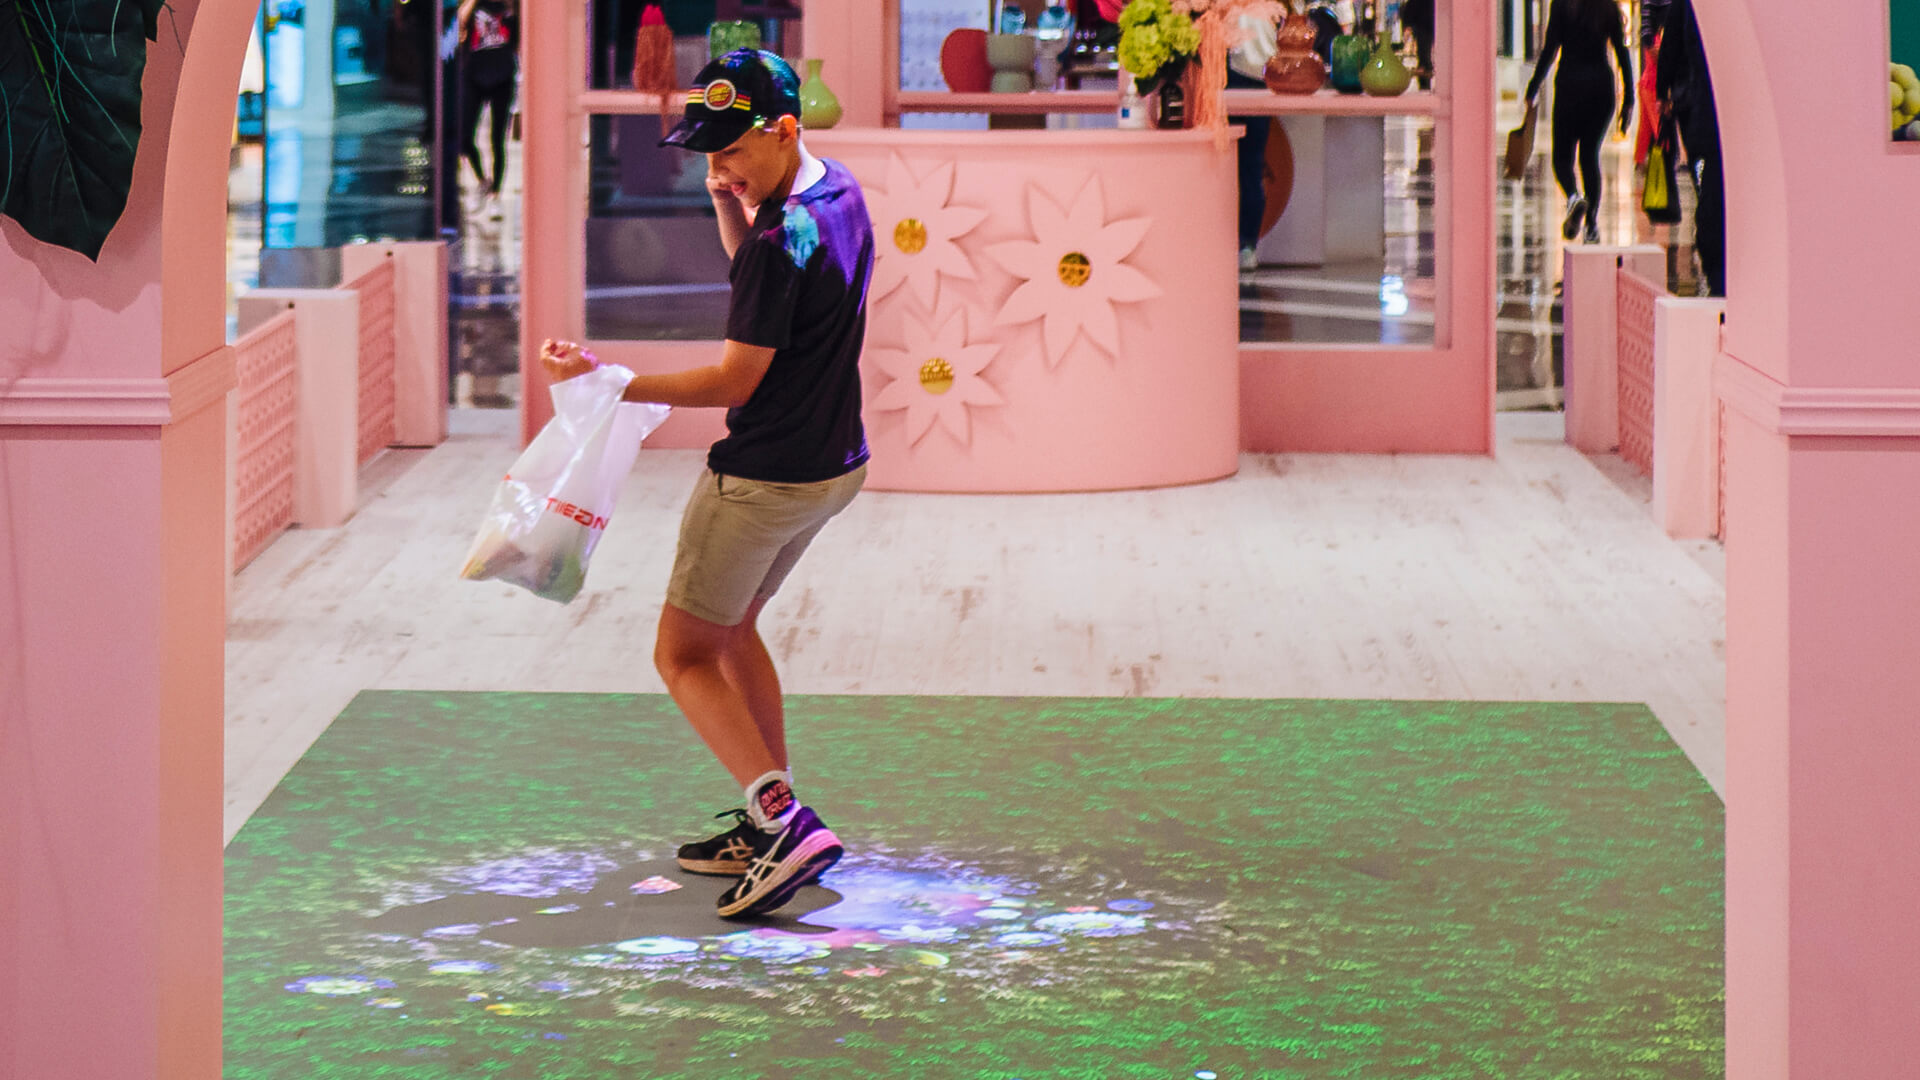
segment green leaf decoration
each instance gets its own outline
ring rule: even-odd
[[[32,237],[95,258],[124,210],[141,130],[141,84],[146,62],[146,41],[157,37],[163,0],[0,0],[0,212],[16,220]]]

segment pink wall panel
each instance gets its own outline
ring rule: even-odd
[[[166,882],[161,850],[162,593],[159,536],[163,514],[159,440],[153,429],[14,428],[0,442],[0,569],[0,728],[0,892],[8,895],[9,918],[0,923],[0,1039],[9,1076],[40,1078],[153,1076],[157,1067],[163,967],[157,905]],[[218,766],[207,779],[218,815]],[[218,817],[207,840],[217,854],[220,835]],[[178,930],[194,934],[195,919],[186,918]]]
[[[1285,452],[1452,453],[1488,453],[1491,437],[1490,378],[1477,372],[1478,361],[1455,351],[1328,347],[1243,347],[1241,354],[1241,416],[1243,444],[1248,450]]]
[[[1790,863],[1787,896],[1794,935],[1785,961],[1792,976],[1792,1075],[1879,1078],[1914,1076],[1920,945],[1914,911],[1920,900],[1920,788],[1913,775],[1920,756],[1920,620],[1920,439],[1798,439],[1787,471],[1792,525],[1787,529],[1791,666],[1787,691],[1790,825],[1785,845]]]

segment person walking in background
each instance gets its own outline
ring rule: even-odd
[[[461,149],[481,183],[486,186],[485,211],[490,219],[502,218],[499,198],[506,168],[506,141],[516,92],[518,32],[517,16],[506,0],[463,0],[457,15],[463,58]],[[493,175],[489,181],[476,141],[481,107],[490,110]]]
[[[1432,53],[1435,31],[1435,13],[1433,0],[1406,0],[1401,4],[1399,17],[1404,32],[1411,35],[1415,43],[1419,86],[1423,90],[1431,90],[1433,74]]]
[[[1622,79],[1621,131],[1626,131],[1632,122],[1634,78],[1631,57],[1626,45],[1624,21],[1615,0],[1552,0],[1543,45],[1525,96],[1530,105],[1535,101],[1547,73],[1558,61],[1552,117],[1553,167],[1558,184],[1567,199],[1562,235],[1570,241],[1584,232],[1584,242],[1598,243],[1597,212],[1602,189],[1600,154],[1607,129],[1615,114],[1615,78],[1606,61],[1609,48],[1616,59]]]
[[[1725,296],[1725,194],[1716,106],[1707,61],[1691,0],[1673,0],[1668,9],[1655,80],[1655,94],[1671,110],[1688,159],[1696,193],[1694,243],[1711,296]]]
[[[1645,166],[1653,139],[1659,134],[1658,99],[1653,86],[1660,37],[1670,0],[1640,0],[1640,74],[1638,82],[1639,112],[1639,126],[1636,133],[1634,159],[1636,166]]]
[[[1266,209],[1266,158],[1273,120],[1264,116],[1229,117],[1229,122],[1243,127],[1244,133],[1237,146],[1239,267],[1244,272],[1259,268],[1257,249]],[[1265,89],[1264,70],[1277,49],[1277,24],[1252,16],[1241,16],[1242,41],[1228,54],[1227,87]]]

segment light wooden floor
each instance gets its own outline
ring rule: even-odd
[[[1503,414],[1496,458],[1244,455],[1239,476],[1213,485],[1145,492],[1056,496],[939,496],[866,493],[823,534],[762,621],[789,692],[1645,701],[1718,792],[1724,777],[1724,578],[1716,546],[1672,543],[1647,516],[1637,489],[1563,446],[1555,414]],[[455,576],[495,482],[515,457],[510,412],[456,412],[456,436],[435,451],[392,451],[370,467],[361,511],[345,529],[289,532],[234,580],[228,645],[226,827],[229,839],[355,693],[365,688],[661,692],[649,658],[682,504],[703,459],[697,452],[646,452],[634,472],[580,598],[564,608],[496,583],[466,583]]]

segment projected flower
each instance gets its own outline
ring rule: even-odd
[[[794,963],[822,958],[831,954],[831,947],[806,939],[769,933],[747,932],[728,936],[722,939],[724,952],[732,956],[756,959],[772,964]]]
[[[698,953],[701,947],[699,942],[680,938],[666,937],[644,937],[619,942],[613,946],[617,951],[633,955],[654,957],[680,955]]]
[[[377,989],[392,989],[395,985],[392,981],[358,976],[309,976],[284,985],[288,992],[335,997],[362,995]]]
[[[1151,218],[1131,218],[1108,222],[1100,180],[1092,178],[1065,211],[1037,189],[1029,189],[1027,205],[1035,240],[1002,242],[987,247],[987,254],[1022,281],[996,317],[997,325],[1018,325],[1041,319],[1048,366],[1056,365],[1080,333],[1111,354],[1119,354],[1119,330],[1114,304],[1136,302],[1159,296],[1163,291],[1139,270],[1123,261],[1140,245],[1151,225]]]
[[[1146,929],[1144,917],[1105,912],[1095,910],[1083,912],[1074,911],[1037,919],[1033,924],[1036,930],[1052,933],[1071,934],[1088,937],[1104,937],[1128,935],[1142,932]]]
[[[999,393],[979,374],[997,356],[998,348],[992,345],[968,345],[965,310],[960,308],[934,329],[909,317],[907,321],[907,349],[869,349],[867,354],[893,380],[873,399],[872,409],[883,412],[906,409],[908,444],[916,444],[938,420],[963,447],[970,442],[970,407],[996,406],[1004,403]]]
[[[949,205],[955,168],[951,161],[934,167],[924,179],[915,179],[905,161],[896,153],[889,164],[885,190],[867,187],[865,195],[874,229],[876,258],[870,300],[884,298],[905,282],[930,310],[937,303],[939,278],[942,273],[959,280],[974,280],[975,274],[971,263],[954,241],[971,230],[987,217],[986,209]]]
[[[428,970],[438,974],[485,974],[497,970],[497,965],[484,961],[446,961],[431,965]]]

